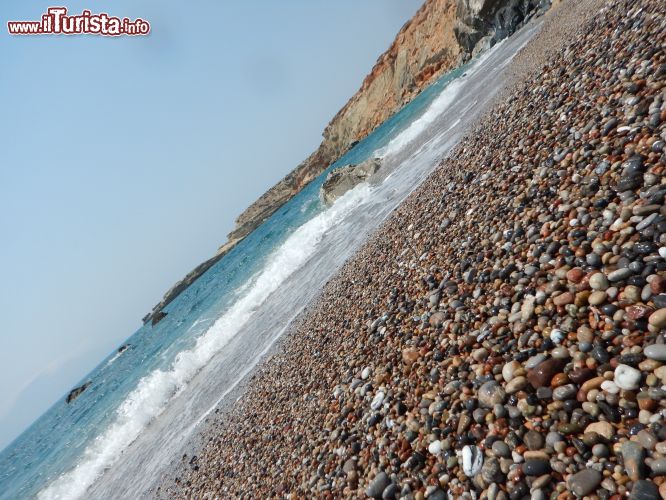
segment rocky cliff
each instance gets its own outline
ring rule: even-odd
[[[283,204],[317,176],[356,142],[364,138],[379,125],[412,99],[424,88],[443,73],[454,68],[474,55],[515,31],[530,14],[544,11],[550,0],[426,0],[413,18],[404,25],[387,51],[381,55],[357,92],[335,116],[323,132],[323,140],[319,148],[295,169],[258,199],[237,218],[235,228],[229,235],[229,241],[240,241]]]
[[[403,26],[387,51],[381,55],[357,92],[335,116],[323,132],[323,141],[317,150],[279,182],[265,193],[237,218],[235,228],[228,236],[228,240],[218,251],[217,255],[193,271],[172,289],[144,320],[148,321],[169,302],[221,257],[350,148],[417,95],[420,91],[443,73],[456,67],[483,49],[515,31],[528,16],[544,10],[551,0],[426,0],[414,17]]]

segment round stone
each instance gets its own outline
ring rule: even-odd
[[[621,268],[609,273],[608,277],[608,281],[613,282],[618,282],[626,279],[631,276],[632,272],[629,268]]]
[[[529,450],[540,450],[544,445],[544,438],[541,433],[533,430],[529,430],[522,439]]]
[[[605,458],[609,456],[609,451],[608,447],[604,444],[600,443],[596,444],[592,447],[592,453],[595,457],[600,458]]]
[[[379,472],[370,484],[366,491],[366,496],[373,498],[381,498],[384,490],[388,487],[391,482],[389,476],[384,472]]]
[[[371,404],[371,408],[374,410],[378,410],[381,406],[383,402],[385,397],[385,393],[381,391],[379,391],[375,396]]]
[[[631,285],[625,288],[623,293],[624,293],[625,300],[626,299],[632,302],[637,302],[640,300],[641,296],[641,291],[638,287]]]
[[[527,459],[523,465],[522,468],[524,474],[530,476],[539,476],[544,474],[548,474],[551,470],[550,462],[545,459]]]
[[[525,388],[528,382],[525,376],[519,376],[514,378],[506,385],[505,389],[507,394],[513,394]]]
[[[634,390],[638,388],[641,377],[641,372],[634,368],[624,364],[619,364],[616,368],[614,374],[614,382],[620,389],[627,390]]]
[[[502,371],[502,376],[506,382],[510,382],[514,377],[515,372],[521,367],[520,363],[514,360],[513,360],[503,365]]]
[[[596,306],[602,304],[606,301],[607,297],[607,293],[604,291],[599,290],[592,292],[588,297],[588,303],[591,305]]]
[[[560,344],[564,339],[565,338],[565,334],[561,330],[557,329],[553,329],[550,334],[550,338],[552,342],[556,344]]]
[[[608,280],[606,276],[602,273],[594,273],[589,279],[589,283],[590,287],[594,290],[598,290],[602,291],[607,289],[610,285]]]
[[[588,425],[585,429],[585,434],[591,433],[595,433],[603,437],[607,440],[611,440],[615,433],[613,426],[609,422],[601,421],[599,422],[594,422]]]
[[[650,467],[654,475],[661,476],[666,475],[666,457],[660,457],[662,458],[655,459],[650,463]]]
[[[496,456],[505,458],[510,456],[511,452],[509,446],[503,441],[498,441],[493,442],[492,449],[493,452]]]
[[[488,381],[481,386],[478,391],[478,398],[480,403],[488,408],[492,408],[496,404],[501,404],[504,400],[506,394],[504,389],[495,381]]]
[[[588,468],[570,476],[567,482],[568,489],[580,498],[590,493],[595,490],[603,478],[602,474],[596,470]]]
[[[617,394],[620,390],[620,389],[614,381],[606,380],[601,385],[601,389],[611,394]]]
[[[442,445],[441,441],[437,440],[434,440],[428,447],[428,452],[434,455],[438,455],[441,453],[442,449]]]
[[[653,344],[646,347],[643,352],[648,358],[659,361],[666,361],[666,344]]]
[[[560,401],[564,401],[571,398],[575,395],[577,391],[577,387],[573,384],[568,384],[555,388],[553,391],[553,399]]]
[[[649,317],[648,321],[650,325],[656,328],[660,329],[666,327],[666,308],[661,308],[652,313]]]

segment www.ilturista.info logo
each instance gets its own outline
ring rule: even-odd
[[[13,35],[90,34],[106,36],[137,35],[147,35],[150,31],[150,23],[139,18],[133,20],[111,16],[105,13],[93,14],[88,10],[83,10],[80,15],[67,15],[66,7],[50,7],[42,17],[40,21],[7,21],[8,32]]]

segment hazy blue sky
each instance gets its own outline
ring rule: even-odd
[[[161,0],[59,2],[75,14],[85,8],[122,17],[142,17],[153,25],[149,37],[111,38],[88,36],[11,37],[6,33],[6,20],[38,20],[53,1],[3,0],[0,30],[0,235],[0,449],[140,326],[140,319],[175,281],[218,249],[240,211],[306,157],[318,145],[323,127],[359,86],[380,53],[386,49],[403,23],[413,15],[422,0],[246,1],[211,0],[185,3]]]

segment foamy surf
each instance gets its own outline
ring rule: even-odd
[[[376,155],[383,157],[387,155],[394,154],[402,150],[409,144],[419,137],[430,126],[456,101],[462,88],[464,88],[466,81],[474,77],[478,70],[482,67],[484,63],[493,53],[497,51],[504,42],[503,40],[490,49],[482,53],[463,76],[450,83],[429,106],[419,119],[415,120],[403,131],[394,138],[384,147],[376,151]]]
[[[264,269],[246,293],[202,335],[198,338],[194,347],[179,353],[168,371],[158,369],[143,377],[117,410],[114,422],[87,447],[75,468],[62,475],[39,493],[38,497],[43,500],[83,498],[87,490],[106,468],[111,467],[154,418],[160,415],[171,400],[186,387],[188,382],[228,343],[269,295],[276,291],[287,278],[310,258],[327,230],[341,220],[355,207],[371,195],[371,188],[366,184],[361,184],[340,198],[336,203],[301,226],[270,256]]]

